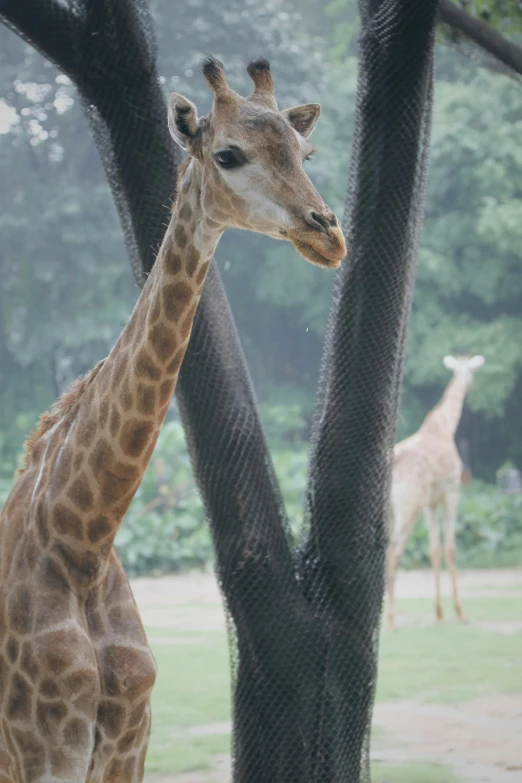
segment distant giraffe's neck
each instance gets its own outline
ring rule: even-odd
[[[458,428],[466,395],[469,387],[468,379],[460,375],[455,375],[451,380],[446,389],[440,401],[426,418],[425,422],[431,424],[435,423],[438,427],[443,429],[453,436]]]
[[[204,215],[201,206],[201,168],[193,163],[188,167],[180,184],[178,198],[158,257],[129,321],[109,356],[84,385],[79,396],[34,447],[33,460],[42,459],[46,469],[40,472],[34,496],[36,506],[39,498],[56,521],[51,536],[60,539],[61,550],[66,549],[68,558],[82,574],[98,569],[109,550],[122,518],[138,487],[151,455],[176,384],[180,367],[186,351],[195,314],[212,255],[223,229]]]

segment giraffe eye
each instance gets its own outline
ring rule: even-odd
[[[222,149],[224,150],[219,150],[215,153],[214,158],[218,165],[222,168],[228,170],[238,168],[246,162],[246,158],[240,150],[236,149]]]

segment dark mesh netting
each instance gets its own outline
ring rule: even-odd
[[[349,252],[337,278],[324,353],[315,419],[301,548],[294,549],[260,422],[249,376],[216,267],[209,273],[176,393],[195,470],[214,538],[218,575],[230,621],[234,682],[233,779],[245,783],[340,782],[369,781],[369,736],[377,670],[378,634],[383,596],[389,457],[395,434],[404,345],[422,213],[430,118],[436,0],[361,0],[362,27],[356,131],[345,223]],[[134,272],[140,282],[151,267],[168,221],[178,159],[167,129],[165,102],[156,71],[154,33],[145,0],[0,0],[1,19],[41,51],[74,81],[82,97],[120,213]]]

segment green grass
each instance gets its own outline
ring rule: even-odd
[[[452,703],[470,699],[493,692],[520,692],[522,688],[520,676],[520,661],[522,654],[522,632],[511,635],[495,633],[472,626],[473,621],[522,622],[522,603],[518,598],[500,597],[473,598],[464,602],[464,610],[471,624],[461,625],[454,618],[450,600],[445,600],[445,621],[439,624],[433,623],[426,627],[407,626],[382,636],[377,699],[383,701],[414,698],[429,701]],[[412,599],[397,601],[397,611],[417,618],[433,616],[433,602],[426,599]]]
[[[428,764],[417,762],[413,762],[406,764],[396,765],[382,764],[376,763],[372,765],[372,777],[373,783],[458,783],[459,779],[455,776],[449,768],[438,764]]]
[[[426,701],[452,703],[472,699],[493,692],[521,692],[520,662],[522,654],[522,633],[511,636],[498,634],[474,628],[452,625],[444,625],[425,628],[406,628],[394,633],[385,634],[382,639],[377,698],[380,702],[401,699],[420,699]]]
[[[216,731],[209,725],[207,734],[194,735],[189,727],[230,721],[230,679],[226,632],[193,632],[149,627],[148,636],[158,664],[158,680],[153,693],[153,721],[151,742],[147,760],[147,773],[173,774],[187,770],[211,768],[214,754],[229,752],[230,736]],[[403,699],[443,703],[455,703],[498,692],[521,693],[520,664],[522,657],[522,632],[511,635],[494,633],[471,625],[459,625],[451,614],[451,603],[446,601],[446,622],[421,626],[408,626],[382,634],[377,699],[382,702]],[[375,765],[375,783],[457,783],[450,770],[439,766],[412,762],[405,765]],[[521,602],[514,597],[499,597],[475,598],[464,603],[465,612],[472,621],[522,621]],[[433,602],[425,598],[398,601],[397,612],[417,618],[433,618]]]
[[[469,622],[486,620],[493,621],[509,621],[522,622],[522,602],[519,597],[505,596],[499,593],[499,596],[467,599],[462,600],[464,613]],[[435,601],[428,599],[401,599],[396,602],[396,610],[398,614],[404,614],[434,618],[435,614]],[[445,597],[443,604],[445,621],[454,621],[455,615],[451,599]]]
[[[169,629],[148,629],[148,636],[158,667],[158,678],[152,695],[152,732],[147,761],[147,772],[177,773],[182,771],[210,767],[213,754],[228,752],[230,745],[229,735],[215,734],[192,736],[187,731],[188,727],[230,720],[230,684],[227,639],[225,633],[177,633]],[[154,638],[159,636],[164,639],[172,637],[173,644],[154,644]]]

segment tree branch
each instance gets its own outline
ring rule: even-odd
[[[28,0],[0,0],[0,19],[12,30],[18,34],[22,31],[22,36],[73,80],[76,74],[76,59],[74,51],[74,40],[82,28],[82,23],[74,14],[72,10],[57,0],[49,0],[45,4]]]
[[[473,17],[449,0],[440,0],[439,21],[448,25],[468,38],[517,74],[522,75],[522,48],[513,43],[485,23]]]

